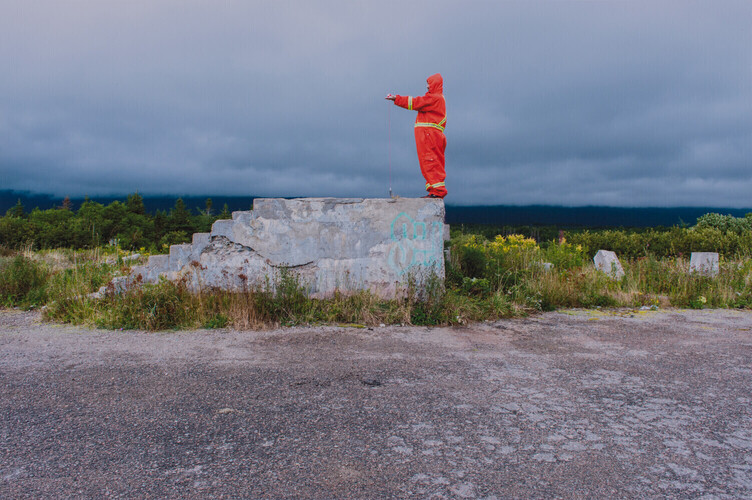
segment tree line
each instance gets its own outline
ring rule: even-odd
[[[59,207],[45,210],[35,208],[28,213],[20,200],[0,218],[0,245],[10,249],[31,246],[36,249],[47,248],[91,248],[108,244],[116,244],[125,249],[137,250],[142,248],[154,253],[160,252],[170,245],[189,242],[194,232],[209,232],[215,220],[232,218],[227,203],[220,212],[213,210],[211,198],[206,199],[204,210],[197,209],[195,214],[188,208],[181,197],[177,199],[174,206],[168,211],[157,210],[153,215],[145,211],[142,195],[135,193],[127,196],[126,202],[114,201],[106,205],[87,199],[75,211],[67,197]]]

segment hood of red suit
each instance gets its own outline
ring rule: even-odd
[[[427,78],[428,89],[429,93],[434,93],[443,94],[443,77],[438,73],[433,75],[432,75]]]

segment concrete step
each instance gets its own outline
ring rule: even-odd
[[[212,237],[216,237],[221,236],[232,240],[233,229],[235,221],[234,219],[221,219],[223,220],[218,220],[213,223],[210,235]]]
[[[203,251],[211,242],[211,233],[194,233],[192,240],[192,258],[197,261],[200,260],[200,256]]]
[[[179,244],[170,246],[169,261],[169,271],[178,271],[191,262],[192,250],[192,244]]]

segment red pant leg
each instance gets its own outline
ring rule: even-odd
[[[446,178],[445,169],[445,155],[446,139],[444,134],[439,130],[432,127],[416,127],[415,132],[416,146],[420,167],[427,184],[426,188],[429,193],[444,198],[448,192],[443,184]],[[437,187],[436,184],[442,184]]]

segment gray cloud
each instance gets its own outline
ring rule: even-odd
[[[0,64],[11,69],[0,81],[0,178],[3,189],[22,189],[64,195],[142,193],[259,195],[264,196],[386,196],[390,177],[396,193],[406,197],[424,194],[412,138],[413,115],[382,100],[385,93],[422,94],[426,75],[439,71],[444,75],[448,109],[447,147],[448,202],[456,204],[603,204],[627,206],[707,205],[750,207],[752,187],[752,4],[746,1],[696,2],[302,2],[226,2],[172,1],[115,3],[90,1],[60,2],[7,2],[0,6]]]

